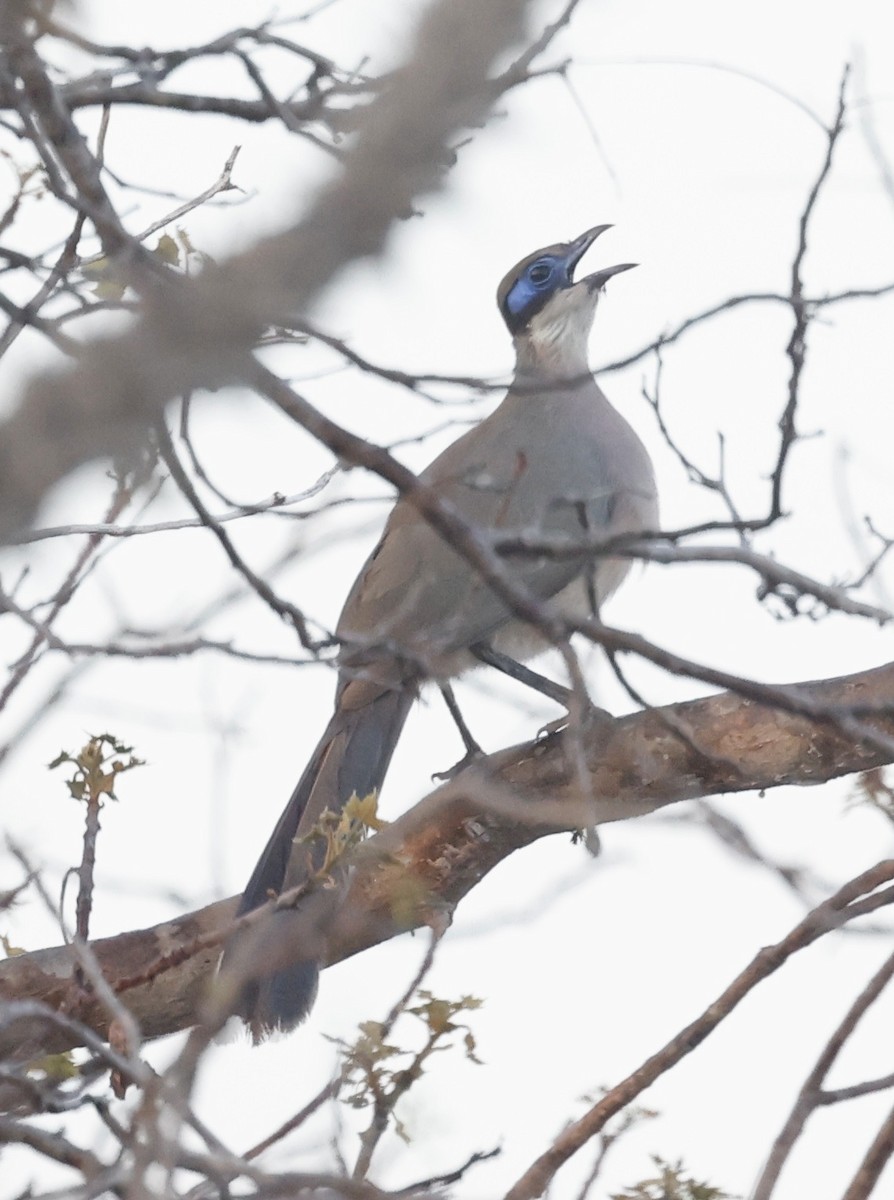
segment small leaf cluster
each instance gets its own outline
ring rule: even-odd
[[[320,875],[327,875],[344,855],[361,843],[370,832],[377,832],[388,824],[377,816],[377,792],[373,792],[361,798],[354,794],[339,813],[326,809],[317,823],[301,840],[307,844],[318,844],[321,840],[325,847]]]
[[[168,233],[161,234],[154,248],[148,252],[161,265],[190,274],[192,267],[199,267],[209,260],[208,256],[194,247],[185,228],[176,227],[176,237]],[[84,263],[82,269],[84,274],[94,285],[94,294],[98,300],[117,302],[123,298],[128,289],[129,284],[119,265],[105,256],[99,256]]]
[[[71,778],[66,781],[71,796],[75,799],[95,804],[101,803],[104,796],[117,800],[114,789],[120,774],[143,765],[144,761],[134,756],[132,747],[124,745],[112,734],[104,733],[94,736],[74,755],[63,750],[49,765],[49,769],[54,769],[64,764],[70,764],[73,768]]]
[[[645,1180],[622,1192],[613,1194],[610,1200],[736,1200],[732,1195],[705,1182],[699,1182],[685,1172],[682,1161],[678,1160],[675,1164],[668,1163],[659,1156],[653,1156],[653,1161],[657,1169],[657,1175]]]
[[[384,1022],[366,1021],[359,1026],[359,1035],[353,1044],[331,1038],[340,1049],[343,1061],[342,1075],[348,1090],[344,1101],[356,1110],[372,1106],[383,1119],[393,1116],[396,1132],[405,1141],[409,1141],[406,1129],[393,1112],[396,1103],[423,1074],[428,1059],[436,1052],[447,1050],[457,1044],[452,1035],[460,1033],[466,1059],[480,1065],[474,1036],[469,1026],[455,1019],[462,1013],[481,1008],[482,1000],[468,995],[452,1001],[436,997],[429,991],[421,989],[416,993],[420,1003],[404,1009],[402,1014],[416,1018],[424,1026],[425,1040],[421,1048],[411,1051],[388,1039],[391,1030]]]

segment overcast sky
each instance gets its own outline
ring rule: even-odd
[[[525,253],[603,222],[614,223],[587,261],[640,263],[611,284],[595,322],[593,364],[612,363],[728,295],[787,290],[800,214],[822,163],[844,65],[852,63],[847,125],[811,229],[805,276],[808,295],[894,282],[894,41],[889,3],[585,1],[547,61],[574,60],[566,81],[547,77],[505,97],[498,116],[464,148],[443,192],[395,231],[383,260],[350,269],[322,299],[316,320],[377,363],[409,370],[506,378],[512,350],[493,301],[499,278]],[[486,1004],[471,1020],[484,1066],[442,1054],[401,1115],[414,1141],[384,1148],[372,1176],[385,1187],[454,1167],[473,1152],[502,1146],[502,1156],[469,1174],[456,1195],[483,1200],[501,1193],[598,1086],[615,1083],[707,1005],[763,944],[783,937],[805,908],[772,875],[733,858],[676,811],[606,829],[599,861],[557,836],[514,856],[463,902],[428,983],[438,995],[477,994]],[[210,656],[170,663],[107,663],[89,672],[5,764],[1,792],[9,827],[56,881],[79,853],[79,815],[43,763],[108,728],[149,760],[103,817],[94,933],[144,926],[241,888],[326,719],[334,678],[325,667],[256,667]],[[883,938],[827,938],[762,986],[711,1039],[643,1099],[661,1113],[619,1145],[598,1197],[644,1177],[655,1151],[736,1194],[745,1194],[823,1041],[886,952]],[[799,429],[784,496],[789,518],[757,546],[826,581],[857,577],[866,561],[865,513],[893,537],[891,451],[894,440],[894,300],[839,305],[811,330]],[[891,633],[852,618],[786,621],[755,601],[755,580],[741,567],[636,570],[606,614],[613,622],[714,666],[781,683],[854,671],[891,660]],[[729,486],[743,515],[764,514],[786,392],[791,317],[782,304],[747,305],[704,325],[666,353],[661,389],[665,418],[683,451],[708,473],[717,471],[719,433],[725,439]],[[123,179],[192,196],[210,185],[237,142],[239,203],[207,207],[182,221],[198,248],[221,258],[296,216],[332,168],[328,157],[278,128],[136,110],[114,113],[106,156]],[[201,1075],[200,1114],[237,1151],[253,1144],[299,1107],[330,1075],[334,1048],[323,1036],[350,1037],[360,1020],[383,1017],[424,953],[426,939],[405,937],[324,973],[317,1008],[297,1035],[254,1050],[241,1042],[214,1048]],[[200,611],[229,578],[218,545],[198,531],[119,543],[61,629],[72,639],[106,637],[120,618],[138,626]],[[721,802],[768,855],[836,885],[891,851],[881,817],[845,807],[850,781],[818,790],[783,789]],[[302,491],[331,464],[330,456],[255,398],[233,392],[196,401],[195,436],[210,474],[241,500]],[[383,444],[486,413],[497,397],[437,404],[335,366],[332,356],[289,350],[269,360],[301,386],[334,419]],[[329,628],[387,510],[385,485],[354,473],[336,477],[320,498],[369,497],[300,527],[308,552],[275,582],[282,592]],[[269,16],[267,3],[121,5],[113,0],[82,0],[68,19],[100,41],[186,45]],[[837,1199],[891,1103],[882,1095],[817,1115],[778,1188],[778,1200]],[[345,65],[377,70],[399,59],[420,4],[406,0],[339,0],[293,35]],[[603,388],[645,439],[657,466],[665,527],[724,516],[716,497],[689,482],[640,392],[656,380],[653,358],[603,377]],[[385,816],[403,811],[462,750],[435,696],[411,716],[382,797]],[[527,739],[556,709],[487,676],[460,685],[462,709],[487,750]],[[890,1071],[891,999],[879,1005],[833,1082],[845,1083]],[[108,482],[95,467],[57,489],[40,518],[47,525],[100,519]],[[212,622],[209,632],[252,648],[293,652],[286,629],[248,602]],[[327,1109],[270,1159],[306,1168],[329,1165],[333,1114]],[[292,524],[268,518],[232,527],[245,554],[262,570],[296,533]],[[32,563],[34,596],[65,571],[77,550],[73,541],[8,555],[8,571]],[[706,689],[633,662],[629,673],[652,704],[686,699]],[[35,900],[12,915],[9,936],[28,949],[60,940]],[[64,664],[47,660],[5,718],[3,741],[24,720]],[[221,93],[251,88],[238,67],[208,62],[192,76],[194,86]],[[619,713],[633,707],[594,653],[584,653],[597,701]],[[458,431],[453,426],[399,450],[407,464],[421,466]],[[125,215],[135,233],[174,206],[171,200],[141,196]],[[557,1178],[553,1200],[574,1198],[593,1155],[584,1153]],[[43,351],[23,337],[7,372],[32,370]],[[30,235],[39,246],[56,235],[51,214],[35,216]],[[270,83],[284,96],[292,86],[282,61],[270,62]],[[163,494],[151,519],[176,516],[184,506]],[[161,1065],[176,1051],[175,1039],[147,1051]],[[866,596],[884,603],[891,576]],[[542,22],[560,10],[555,0],[536,10]]]

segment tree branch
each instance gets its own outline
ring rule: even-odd
[[[866,986],[858,995],[824,1047],[815,1065],[802,1086],[793,1108],[782,1129],[774,1141],[770,1154],[752,1193],[752,1200],[770,1200],[784,1165],[801,1134],[808,1119],[817,1108],[877,1089],[894,1084],[894,1078],[872,1081],[865,1087],[844,1088],[831,1092],[823,1088],[825,1079],[859,1022],[890,981],[894,972],[894,953],[886,960]]]
[[[450,142],[458,129],[483,123],[499,93],[487,76],[495,57],[520,38],[527,0],[495,0],[484,8],[474,0],[443,0],[428,11],[419,29],[412,58],[371,106],[341,172],[318,196],[305,220],[193,280],[178,280],[146,296],[144,316],[122,337],[95,342],[69,372],[33,380],[19,408],[0,428],[0,538],[28,523],[46,492],[73,468],[104,455],[131,455],[172,397],[196,387],[218,388],[241,380],[244,360],[264,325],[285,311],[306,312],[335,274],[353,259],[378,254],[394,221],[411,211],[414,199],[441,186]]]
[[[792,955],[853,918],[894,902],[894,888],[885,886],[894,876],[894,860],[883,861],[847,883],[833,896],[813,910],[780,942],[761,949],[752,961],[702,1014],[598,1101],[583,1117],[569,1125],[506,1193],[504,1200],[534,1200],[544,1194],[556,1173],[578,1149],[600,1133],[610,1118],[625,1108],[654,1082],[700,1045],[757,985],[781,967]],[[894,1145],[894,1126],[889,1119],[864,1162],[860,1175],[874,1183]],[[870,1190],[849,1192],[844,1200],[863,1200]]]
[[[360,848],[349,896],[328,930],[328,962],[337,962],[407,930],[430,922],[433,910],[450,911],[495,866],[513,852],[550,833],[641,816],[674,802],[721,793],[768,789],[787,784],[813,785],[890,761],[876,744],[857,743],[836,727],[762,705],[729,692],[624,717],[607,730],[602,723],[588,732],[580,748],[589,774],[589,795],[580,795],[576,751],[559,736],[501,751],[432,793]],[[111,987],[120,993],[148,1038],[185,1028],[198,1019],[205,989],[236,908],[233,898],[146,930],[124,933],[91,944]],[[75,962],[71,947],[57,947],[0,962],[0,1000],[39,1000],[105,1035],[109,1019],[100,1005],[87,997],[78,1008],[71,983]],[[894,664],[856,675],[798,685],[798,692],[819,706],[871,708],[894,705]],[[19,1058],[74,1046],[71,1023],[61,1027],[31,1020],[27,1028],[0,1028],[0,1056]],[[894,715],[867,717],[867,724],[882,734],[894,735]]]

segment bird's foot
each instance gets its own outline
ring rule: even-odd
[[[572,844],[582,843],[586,851],[591,857],[596,858],[601,854],[602,848],[600,835],[596,826],[590,826],[575,830],[572,834]]]
[[[541,728],[538,732],[538,744],[542,745],[549,740],[561,735],[586,739],[592,734],[606,736],[615,725],[617,720],[610,712],[588,702],[572,716],[571,712]],[[571,840],[575,843],[582,842],[587,852],[595,859],[601,852],[601,841],[596,825],[579,828],[573,832]]]
[[[608,711],[587,701],[574,716],[568,711],[560,717],[541,726],[537,733],[537,741],[545,741],[571,729],[576,725],[583,732],[596,731],[601,727],[607,731],[613,727],[617,719]]]
[[[440,684],[440,690],[450,713],[453,718],[462,739],[466,752],[464,756],[452,767],[442,772],[434,773],[431,777],[433,781],[442,781],[452,779],[484,756],[484,752],[472,735],[464,719],[457,703],[451,686],[446,682]]]
[[[431,779],[436,782],[447,781],[451,780],[457,776],[463,771],[485,757],[484,751],[475,743],[468,747],[463,757],[451,767],[441,772],[432,773]]]

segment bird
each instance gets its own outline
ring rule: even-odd
[[[512,383],[497,409],[440,453],[419,477],[472,526],[489,533],[559,535],[579,543],[583,535],[641,534],[658,529],[657,491],[651,460],[640,438],[604,395],[589,368],[588,341],[597,306],[608,280],[638,264],[624,262],[575,279],[578,264],[596,240],[612,226],[603,224],[526,256],[502,278],[496,304],[515,345],[516,365]],[[538,630],[516,616],[469,562],[405,499],[399,499],[348,595],[335,630],[340,649],[334,711],[241,896],[239,914],[252,912],[280,893],[306,882],[324,864],[321,838],[307,840],[325,812],[340,813],[351,797],[378,795],[402,729],[422,685],[430,680],[445,684],[482,660],[534,683],[543,678],[521,665],[549,645]],[[305,894],[294,908],[275,911],[255,930],[236,934],[224,953],[223,964],[239,959],[238,1000],[233,1006],[257,1041],[274,1032],[291,1030],[306,1017],[316,996],[321,956],[319,938],[305,949],[294,945],[298,917],[307,916],[313,897]],[[630,559],[586,555],[505,557],[505,571],[557,616],[587,617],[615,591],[630,568]]]

